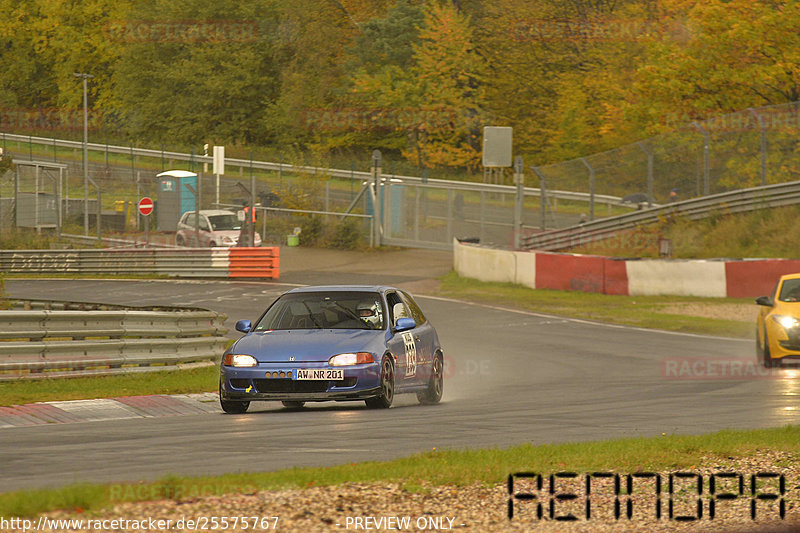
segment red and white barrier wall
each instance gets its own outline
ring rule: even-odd
[[[800,271],[800,260],[770,259],[729,260],[723,259],[699,260],[621,259],[598,256],[527,251],[515,252],[484,247],[454,241],[454,268],[459,275],[485,281],[512,282],[530,287],[624,295],[668,295],[747,298],[765,295],[770,292],[781,275]]]

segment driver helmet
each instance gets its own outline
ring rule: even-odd
[[[362,301],[357,305],[356,311],[360,319],[369,324],[372,328],[377,329],[381,321],[381,311],[378,302],[372,301]]]

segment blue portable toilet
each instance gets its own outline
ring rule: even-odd
[[[182,170],[170,170],[158,174],[157,224],[158,231],[176,231],[178,221],[185,212],[195,210],[195,196],[192,190],[196,191],[198,182],[196,173]]]

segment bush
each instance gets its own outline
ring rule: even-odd
[[[323,226],[321,218],[316,216],[311,216],[304,221],[301,225],[301,232],[299,238],[299,243],[304,246],[313,246],[317,244],[322,240],[323,234]]]
[[[350,219],[346,219],[346,220],[337,225],[330,240],[330,246],[334,248],[343,249],[353,249],[357,247],[362,236],[360,230],[358,221]]]

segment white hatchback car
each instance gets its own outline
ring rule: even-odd
[[[230,247],[238,244],[242,223],[236,213],[228,210],[200,210],[199,231],[197,231],[197,219],[194,211],[185,212],[177,224],[176,245],[181,246],[204,247]],[[254,236],[255,246],[261,246],[261,237],[257,231]]]

